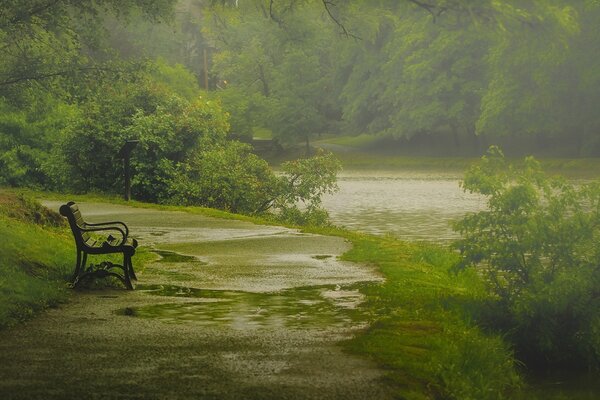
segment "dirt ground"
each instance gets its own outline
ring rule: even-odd
[[[340,344],[367,326],[368,316],[361,312],[359,286],[381,280],[374,270],[364,266],[343,262],[336,258],[350,246],[343,239],[306,234],[280,227],[259,226],[244,222],[224,220],[178,212],[168,212],[113,205],[87,203],[79,206],[90,221],[123,220],[130,226],[133,235],[145,246],[156,251],[157,261],[138,273],[139,280],[135,292],[118,289],[77,291],[70,302],[15,328],[0,332],[0,399],[134,399],[394,399],[393,390],[386,385],[384,372],[369,361],[345,352]],[[59,202],[47,202],[48,207],[58,208]]]

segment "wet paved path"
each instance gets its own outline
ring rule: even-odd
[[[357,289],[362,283],[380,280],[373,269],[337,260],[337,256],[350,248],[342,239],[306,234],[280,227],[259,226],[244,222],[224,220],[178,212],[169,212],[102,204],[81,204],[82,213],[91,221],[124,220],[142,244],[155,250],[157,261],[138,273],[139,283],[135,292],[121,290],[80,292],[74,295],[70,303],[48,312],[17,328],[0,332],[0,399],[83,399],[95,398],[198,399],[384,399],[393,397],[383,378],[383,373],[368,361],[345,352],[338,344],[365,326],[366,317],[360,308],[361,296]],[[58,208],[59,203],[47,202],[49,207]]]

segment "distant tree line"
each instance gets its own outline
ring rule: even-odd
[[[600,95],[600,3],[593,0],[569,1],[565,0],[508,2],[486,1],[363,1],[339,2],[277,0],[271,1],[250,0],[235,2],[217,2],[210,12],[206,9],[202,21],[203,33],[213,48],[212,73],[216,80],[227,83],[219,89],[219,96],[232,116],[232,130],[249,136],[258,127],[269,129],[284,142],[304,140],[323,134],[375,134],[436,146],[466,148],[480,154],[491,143],[504,142],[505,148],[560,149],[563,155],[596,156],[600,154],[600,116],[594,111]]]

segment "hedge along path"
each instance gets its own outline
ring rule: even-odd
[[[142,245],[155,251],[157,260],[138,272],[139,284],[134,292],[119,289],[76,292],[70,303],[15,328],[0,332],[0,399],[29,398],[59,399],[80,398],[154,398],[337,399],[394,398],[393,390],[386,385],[383,372],[369,361],[344,352],[338,344],[366,326],[367,316],[363,315],[359,286],[381,280],[375,270],[366,266],[339,261],[337,256],[348,250],[350,245],[340,238],[301,233],[287,228],[255,225],[247,222],[219,219],[181,212],[155,210],[99,203],[79,203],[81,210],[91,222],[116,219],[125,221]],[[47,206],[57,210],[60,202],[46,202]]]

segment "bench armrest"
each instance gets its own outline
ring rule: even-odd
[[[116,231],[120,232],[123,238],[122,241],[124,244],[127,239],[128,236],[126,232],[122,229],[116,226],[109,226],[105,227],[94,227],[90,228],[82,227],[78,227],[81,231],[86,232],[110,231]],[[91,224],[85,224],[87,225],[85,226],[89,225]]]
[[[112,222],[92,223],[90,223],[86,222],[85,224],[86,226],[99,227],[112,225],[115,229],[120,230],[122,230],[120,228],[113,226],[116,225],[121,225],[124,229],[124,235],[125,239],[129,234],[129,230],[126,224],[120,221],[112,221]]]

